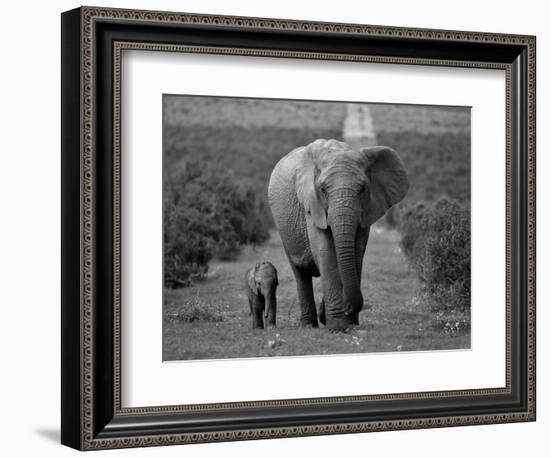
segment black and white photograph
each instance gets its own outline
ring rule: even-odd
[[[465,106],[382,104],[348,101],[288,100],[163,94],[163,361],[353,354],[362,353],[462,350],[471,348],[470,269],[470,231],[471,107]]]
[[[102,0],[87,6],[78,0],[32,1],[3,3],[2,142],[1,270],[2,457],[73,458],[85,451],[109,451],[89,457],[282,458],[340,458],[344,455],[409,458],[473,458],[488,451],[496,458],[548,457],[550,398],[545,389],[550,381],[550,238],[550,128],[550,29],[545,3],[464,0],[454,5],[434,0],[380,2],[291,0]]]

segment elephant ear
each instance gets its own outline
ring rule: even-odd
[[[406,195],[409,188],[409,182],[406,170],[402,161],[396,152],[391,148],[383,146],[362,148],[360,151],[364,156],[367,162],[366,173],[370,182],[369,191],[370,189],[369,197],[362,222],[363,227],[371,225],[383,216],[389,208],[401,201]]]
[[[250,269],[247,276],[247,280],[249,288],[256,294],[258,294],[258,289],[256,281],[256,274],[259,266],[257,263],[255,267]]]
[[[307,214],[310,214],[315,226],[321,229],[327,229],[327,217],[325,208],[323,203],[323,199],[315,183],[319,172],[310,150],[306,148],[305,153],[300,165],[296,171],[295,180],[297,197],[299,201],[303,206]]]

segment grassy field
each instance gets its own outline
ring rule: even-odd
[[[468,207],[470,203],[470,109],[466,107],[459,107],[375,104],[369,105],[378,144],[387,145],[398,151],[406,166],[411,186],[403,203],[414,203],[420,200],[433,201],[443,194],[456,199]]]
[[[466,134],[469,136],[470,128],[470,107],[432,106],[397,104],[369,104],[369,108],[373,119],[374,128],[377,133],[402,132],[416,132],[422,134],[446,134],[450,132]]]
[[[403,203],[415,203],[421,200],[429,202],[435,200],[442,195],[446,195],[459,201],[469,207],[470,203],[470,139],[468,134],[451,132],[436,134],[426,134],[417,132],[406,131],[402,132],[382,132],[377,135],[379,144],[387,145],[398,151],[406,166],[410,179],[410,188]]]
[[[346,110],[344,103],[287,101],[214,97],[176,96],[165,96],[164,101],[164,139],[165,179],[170,180],[181,164],[187,161],[199,161],[208,163],[233,175],[237,183],[243,188],[251,188],[262,202],[267,203],[267,185],[271,171],[280,158],[298,146],[305,145],[319,138],[340,138]],[[265,217],[271,222],[271,213],[266,213]]]
[[[323,130],[341,126],[345,113],[345,104],[338,102],[312,102],[268,99],[187,96],[167,96],[164,100],[164,104],[166,124],[173,127],[182,126],[208,125],[219,127],[230,127],[253,128],[268,126],[272,126],[284,129],[294,129],[298,128]]]
[[[213,261],[210,266],[210,273],[205,281],[184,289],[165,290],[164,331],[163,360],[209,359],[264,356],[283,356],[317,354],[337,354],[396,351],[414,351],[432,349],[451,349],[470,348],[470,332],[455,332],[452,324],[440,319],[419,300],[419,285],[416,274],[410,271],[398,245],[399,236],[397,232],[378,229],[372,232],[364,261],[362,288],[365,300],[372,308],[361,313],[359,326],[346,333],[331,333],[326,328],[304,329],[297,326],[299,319],[299,307],[296,299],[295,282],[277,233],[273,231],[269,242],[257,249],[247,248],[236,262]],[[277,267],[279,276],[277,330],[252,330],[244,288],[244,274],[256,261],[268,259]],[[315,280],[316,298],[320,297],[320,284]]]
[[[313,103],[249,99],[169,96],[164,99],[165,120],[165,168],[169,175],[181,161],[200,160],[216,164],[224,170],[230,170],[241,184],[252,187],[261,199],[265,200],[266,183],[274,166],[281,157],[298,146],[305,145],[318,138],[332,138],[341,139],[346,107],[344,103],[317,102]],[[411,203],[420,200],[434,201],[443,193],[468,205],[470,197],[470,110],[466,107],[433,107],[409,105],[368,104],[379,144],[390,146],[399,152],[407,168],[411,185],[406,201]]]

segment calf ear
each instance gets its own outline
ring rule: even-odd
[[[406,170],[402,161],[398,155],[393,149],[383,146],[363,148],[360,151],[366,160],[366,173],[370,181],[368,202],[366,202],[365,216],[363,225],[371,225],[384,215],[388,209],[402,200],[407,193],[409,186],[409,182]]]

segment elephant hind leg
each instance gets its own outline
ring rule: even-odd
[[[352,325],[358,325],[359,323],[359,314],[357,313],[353,313],[355,314],[349,314],[348,316],[350,321]]]
[[[300,307],[300,325],[306,327],[318,327],[317,310],[316,312],[312,281],[312,276],[298,268],[291,263],[292,268],[297,284],[297,289]]]

